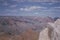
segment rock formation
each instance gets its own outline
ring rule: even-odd
[[[39,40],[50,40],[48,33],[49,29],[50,28],[45,28],[45,29],[41,31],[39,36]]]
[[[60,40],[60,19],[58,19],[53,23],[48,23],[50,26],[51,28],[52,26],[53,30],[51,34],[51,40]]]

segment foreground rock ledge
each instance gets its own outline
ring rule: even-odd
[[[49,28],[45,28],[44,30],[40,32],[39,39],[40,40],[50,40],[50,39],[48,35]]]

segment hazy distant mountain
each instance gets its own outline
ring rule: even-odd
[[[47,22],[54,22],[54,20],[50,17],[33,17],[35,16],[30,17],[24,16],[26,17],[19,16],[21,17],[10,17],[6,16],[4,17],[0,17],[0,32],[3,32],[13,34],[19,34],[24,31],[26,31],[26,30],[31,28],[32,30],[36,31],[40,31],[47,26]]]

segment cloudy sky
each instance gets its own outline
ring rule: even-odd
[[[0,0],[0,16],[53,16],[51,17],[59,16],[60,18],[60,0]]]

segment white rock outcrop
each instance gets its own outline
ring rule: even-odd
[[[60,40],[60,19],[58,19],[53,23],[49,22],[47,28],[43,29],[40,33],[39,36],[39,40]]]
[[[51,26],[50,27],[54,28],[53,29],[52,33],[53,32],[51,35],[53,36],[51,36],[51,40],[60,40],[60,19],[58,19],[53,23],[47,23]]]
[[[48,35],[49,28],[45,28],[45,29],[41,31],[39,36],[39,40],[50,40],[49,36]]]

